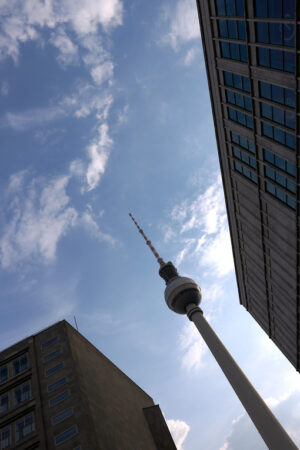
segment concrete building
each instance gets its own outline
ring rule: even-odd
[[[177,450],[158,405],[154,405],[153,400],[77,331],[65,321],[61,321],[35,335],[21,341],[0,353],[0,449],[32,449],[109,450]]]
[[[299,56],[299,24],[300,4],[295,0],[197,0],[199,17],[224,189],[230,229],[240,301],[299,372],[300,365],[299,328],[300,322],[300,268],[299,263],[300,247],[299,192]]]

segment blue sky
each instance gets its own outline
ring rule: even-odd
[[[239,303],[237,292],[200,36],[195,3],[190,0],[173,1],[69,0],[12,0],[0,3],[1,20],[0,43],[0,123],[1,143],[0,186],[1,192],[0,227],[1,299],[0,307],[1,349],[65,317],[72,325],[75,314],[81,332],[159,403],[179,449],[241,450],[265,448],[223,375],[190,322],[168,310],[163,299],[164,284],[157,274],[158,266],[128,217],[129,210],[133,213],[165,260],[173,259],[181,274],[193,277],[202,287],[204,313],[225,344],[299,446],[300,410],[299,375]]]

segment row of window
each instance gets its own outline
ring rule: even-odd
[[[254,154],[255,154],[255,149],[254,142],[251,140],[247,139],[244,137],[236,133],[232,132],[231,133],[231,140],[232,142],[237,144]]]
[[[238,162],[236,161],[234,161],[234,167],[236,171],[243,175],[250,180],[256,184],[257,184],[258,181],[257,174],[250,170],[249,169]]]
[[[265,184],[265,188],[266,192],[267,192],[275,197],[279,200],[287,205],[291,208],[295,210],[296,210],[296,199],[290,196],[270,182],[266,181]]]
[[[256,34],[257,42],[262,43],[277,45],[293,47],[295,46],[295,28],[294,24],[287,24],[272,22],[256,22]]]
[[[11,405],[16,406],[30,398],[31,398],[31,389],[30,382],[28,381],[16,387],[12,390],[0,396],[0,413],[7,411],[11,406]]]
[[[226,71],[223,71],[224,79],[224,84],[227,86],[231,87],[250,93],[251,90],[250,85],[250,79],[247,77],[234,73]]]
[[[279,172],[268,166],[264,166],[265,176],[275,182],[289,191],[294,194],[296,194],[296,183],[283,175]]]
[[[296,177],[296,165],[288,161],[268,150],[264,148],[263,151],[264,160],[290,175],[294,177]]]
[[[238,44],[230,42],[226,42],[222,41],[221,43],[220,41],[221,49],[221,54],[223,58],[230,59],[243,62],[248,62],[247,46],[244,44]]]
[[[35,425],[33,413],[31,413],[14,422],[13,424],[1,429],[0,430],[0,446],[1,450],[7,448],[13,444],[18,442],[30,434],[35,430]],[[12,427],[15,431],[15,437],[14,442],[12,442]]]
[[[246,114],[240,111],[234,109],[230,107],[228,107],[228,115],[229,119],[234,121],[248,128],[253,129],[253,117]]]
[[[292,149],[296,149],[296,138],[295,136],[267,123],[263,122],[262,123],[262,134],[267,137],[275,141]]]
[[[235,147],[233,147],[233,156],[238,159],[240,160],[244,163],[248,165],[254,169],[256,169],[257,165],[256,163],[256,159],[250,156],[245,152],[242,151]]]
[[[226,99],[228,103],[238,106],[250,112],[252,112],[252,104],[251,97],[240,94],[230,90],[226,89]]]
[[[58,337],[56,336],[47,341],[42,344],[42,350],[43,350],[51,346],[58,341]]]
[[[296,116],[294,112],[284,110],[281,108],[275,107],[263,102],[261,102],[261,113],[262,117],[263,117],[278,123],[287,127],[295,130],[296,128]]]
[[[255,0],[255,13],[256,17],[265,18],[295,18],[295,0]],[[244,17],[244,0],[216,0],[216,8],[218,16],[239,17]]]
[[[295,91],[265,82],[259,81],[259,88],[261,97],[289,107],[296,108],[296,95]]]
[[[271,68],[277,70],[294,73],[295,69],[295,54],[291,52],[274,49],[267,48],[263,47],[257,47],[257,55],[258,65],[264,67]]]
[[[218,25],[219,35],[221,38],[225,38],[242,40],[246,40],[246,30],[245,21],[229,20],[220,19],[219,21],[218,19]]]
[[[232,16],[243,17],[244,15],[244,0],[216,0],[216,5],[217,15],[220,16]]]
[[[27,354],[25,354],[17,358],[10,363],[2,366],[0,368],[0,383],[3,382],[7,381],[10,376],[15,376],[22,372],[28,368],[28,358]]]

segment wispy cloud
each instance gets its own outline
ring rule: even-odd
[[[176,420],[170,419],[166,421],[169,429],[173,438],[175,443],[178,450],[183,450],[183,445],[186,438],[190,429],[190,426],[185,422],[181,420]]]
[[[182,368],[188,371],[197,371],[202,368],[204,364],[203,359],[207,351],[207,347],[205,343],[201,338],[197,330],[192,322],[187,322],[179,336],[179,347],[181,351],[181,362]]]
[[[88,152],[90,160],[87,170],[86,179],[87,177],[88,190],[91,190],[95,188],[99,182],[105,170],[107,162],[109,157],[110,149],[112,145],[112,141],[108,133],[108,125],[104,122],[99,129],[99,136],[92,142],[88,148]]]

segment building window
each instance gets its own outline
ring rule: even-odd
[[[219,16],[232,16],[243,17],[244,15],[244,0],[216,0],[217,14]]]
[[[59,349],[55,351],[45,356],[44,356],[43,360],[45,361],[43,362],[46,362],[54,358],[60,354],[61,352],[61,350]]]
[[[63,362],[62,362],[57,365],[47,370],[46,369],[45,375],[48,376],[58,371],[63,368],[64,365]]]
[[[61,386],[67,382],[67,378],[65,377],[60,379],[59,380],[52,384],[48,386],[48,392],[51,392]]]
[[[238,162],[236,161],[234,161],[234,166],[235,170],[250,180],[256,184],[257,184],[258,180],[257,178],[257,174],[250,170],[249,169]]]
[[[50,406],[53,406],[59,403],[65,399],[70,396],[69,390],[64,392],[51,399],[50,400],[49,402]]]
[[[9,398],[8,394],[5,394],[0,397],[0,413],[7,411],[9,408]]]
[[[293,135],[282,130],[276,127],[262,121],[262,134],[267,137],[275,141],[292,149],[296,149],[296,139],[295,135]]]
[[[10,429],[11,428],[7,427],[0,430],[0,450],[8,448],[11,444],[11,436]]]
[[[244,21],[228,20],[220,19],[218,21],[219,37],[224,38],[234,39],[241,40],[246,40],[246,28],[245,23]]]
[[[30,398],[31,398],[31,390],[30,383],[29,381],[21,385],[14,389],[14,401],[15,405],[17,405]]]
[[[60,413],[52,418],[52,424],[54,425],[60,422],[69,417],[73,414],[73,410],[72,408],[68,408],[68,409]]]
[[[228,115],[229,119],[239,123],[240,124],[247,127],[248,128],[253,129],[253,120],[252,116],[250,116],[240,111],[234,109],[230,107],[228,107]]]
[[[7,365],[0,367],[0,382],[3,382],[7,380],[8,378],[8,369]]]
[[[226,89],[226,98],[228,103],[235,105],[248,111],[252,112],[252,105],[251,98],[248,96],[243,95],[230,90]]]
[[[279,172],[268,166],[264,166],[265,172],[265,176],[270,179],[272,180],[289,191],[293,194],[296,194],[296,183],[283,175]]]
[[[58,337],[57,336],[53,338],[42,344],[42,349],[43,349],[47,348],[52,345],[58,341]]]
[[[261,47],[257,47],[257,53],[258,65],[261,66],[271,68],[277,70],[289,72],[294,74],[295,68],[295,54],[290,52],[280,50]]]
[[[296,199],[288,195],[283,191],[270,182],[266,181],[265,184],[265,190],[270,194],[275,197],[282,202],[286,204],[291,208],[296,211]]]
[[[284,109],[266,104],[268,103],[261,102],[261,113],[262,117],[263,117],[278,123],[292,129],[296,129],[296,116],[294,112],[284,110]]]
[[[35,429],[33,414],[32,413],[16,421],[15,427],[16,431],[16,441],[18,441],[22,439],[33,432]]]
[[[295,26],[292,24],[287,24],[272,22],[256,22],[256,32],[257,42],[262,43],[284,46],[295,47]]]
[[[260,81],[259,83],[260,93],[261,97],[286,106],[294,108],[296,107],[296,95],[294,91],[290,89],[285,88],[275,85]]]
[[[268,150],[264,148],[263,151],[264,157],[264,161],[265,161],[271,164],[285,172],[290,175],[294,177],[296,177],[296,165],[284,159]]]
[[[249,140],[242,136],[237,134],[238,133],[231,132],[231,140],[232,142],[237,144],[254,154],[255,154],[255,146],[253,141]]]
[[[295,18],[295,0],[255,0],[255,11],[256,17],[269,18]]]
[[[28,368],[28,360],[27,355],[23,355],[17,359],[13,361],[12,366],[13,364],[13,375],[16,375],[20,373]]]
[[[225,58],[243,62],[248,62],[247,46],[243,44],[238,44],[230,42],[226,42],[222,41],[221,43],[220,41],[221,49],[221,53],[223,58]]]
[[[224,79],[224,84],[227,86],[244,91],[250,93],[251,89],[250,88],[250,79],[247,77],[237,74],[231,72],[223,71]]]
[[[65,431],[59,435],[55,437],[55,444],[57,445],[63,442],[72,437],[78,433],[77,426],[73,426],[73,427]]]
[[[250,166],[251,168],[256,169],[257,165],[256,163],[256,159],[250,156],[245,152],[242,151],[235,147],[232,147],[234,157],[240,160],[244,163]]]

